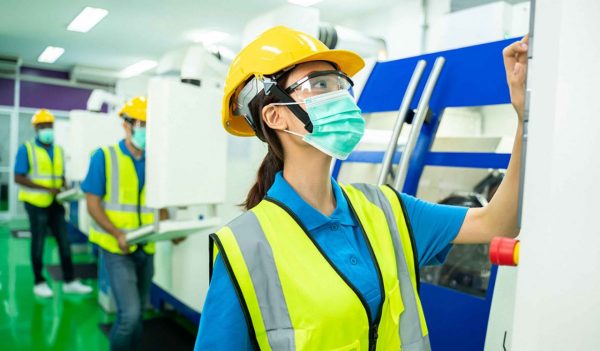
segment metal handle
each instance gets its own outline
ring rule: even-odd
[[[414,116],[410,135],[408,139],[407,144],[402,153],[399,165],[397,176],[394,182],[394,188],[399,191],[402,191],[408,170],[409,163],[426,116],[429,109],[429,102],[434,89],[437,82],[445,61],[444,57],[438,57],[435,62],[427,81],[420,99],[415,116]]]
[[[382,186],[385,182],[389,174],[395,152],[396,152],[398,140],[403,126],[417,87],[421,79],[422,74],[426,66],[426,60],[419,60],[416,66],[408,85],[401,103],[390,141],[385,152],[383,161],[377,184]]]

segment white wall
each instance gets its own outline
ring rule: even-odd
[[[600,165],[598,154],[600,147],[600,120],[594,112],[600,108],[596,83],[600,75],[600,20],[600,3],[596,0],[538,0],[536,4],[535,33],[533,41],[533,60],[530,71],[531,108],[526,166],[521,255],[517,283],[512,351],[547,350],[598,350],[600,343],[598,336],[600,321],[600,230],[598,226]]]
[[[528,31],[529,13],[529,3],[525,2],[514,5],[501,1],[456,12],[450,12],[450,0],[428,0],[427,18],[424,14],[421,0],[402,0],[395,6],[359,16],[346,19],[339,24],[355,29],[376,37],[381,37],[387,42],[389,59],[395,59],[413,56],[428,52],[432,52],[484,43],[522,35]],[[428,24],[425,35],[426,39],[423,43],[425,19]]]

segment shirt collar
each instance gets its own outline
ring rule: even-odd
[[[35,140],[36,145],[42,147],[42,148],[51,147],[53,146],[53,143],[47,144],[49,145],[44,144],[40,141],[38,137],[36,137]]]
[[[332,189],[336,200],[336,208],[329,218],[321,213],[305,201],[301,197],[285,179],[281,171],[276,174],[274,183],[268,191],[266,195],[286,205],[299,219],[309,232],[321,226],[331,222],[336,221],[343,225],[358,226],[352,214],[348,203],[341,188],[335,180],[331,178]]]
[[[136,159],[131,153],[129,149],[127,148],[125,139],[122,139],[119,143],[120,148],[123,153],[131,158],[136,161],[144,160],[145,158],[145,151],[142,151],[142,155],[140,159]]]

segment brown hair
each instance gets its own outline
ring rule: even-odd
[[[257,137],[268,145],[268,151],[259,168],[256,182],[252,187],[247,195],[246,199],[242,206],[248,210],[254,207],[263,200],[268,190],[274,182],[275,176],[279,171],[283,170],[284,164],[284,154],[282,145],[275,131],[268,126],[263,122],[262,113],[263,108],[272,103],[280,101],[272,94],[266,95],[262,91],[250,102],[249,107],[256,130]],[[283,82],[285,82],[287,74],[285,74],[278,79],[278,86],[282,87]]]

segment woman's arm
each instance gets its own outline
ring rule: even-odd
[[[511,101],[518,115],[518,126],[510,162],[504,179],[489,204],[482,208],[472,208],[468,210],[465,220],[454,242],[462,244],[467,243],[488,243],[495,236],[516,237],[520,231],[517,227],[519,184],[520,179],[524,105],[525,99],[525,82],[527,66],[528,37],[526,35],[522,40],[511,45],[504,49],[503,53],[508,85],[510,91]]]

